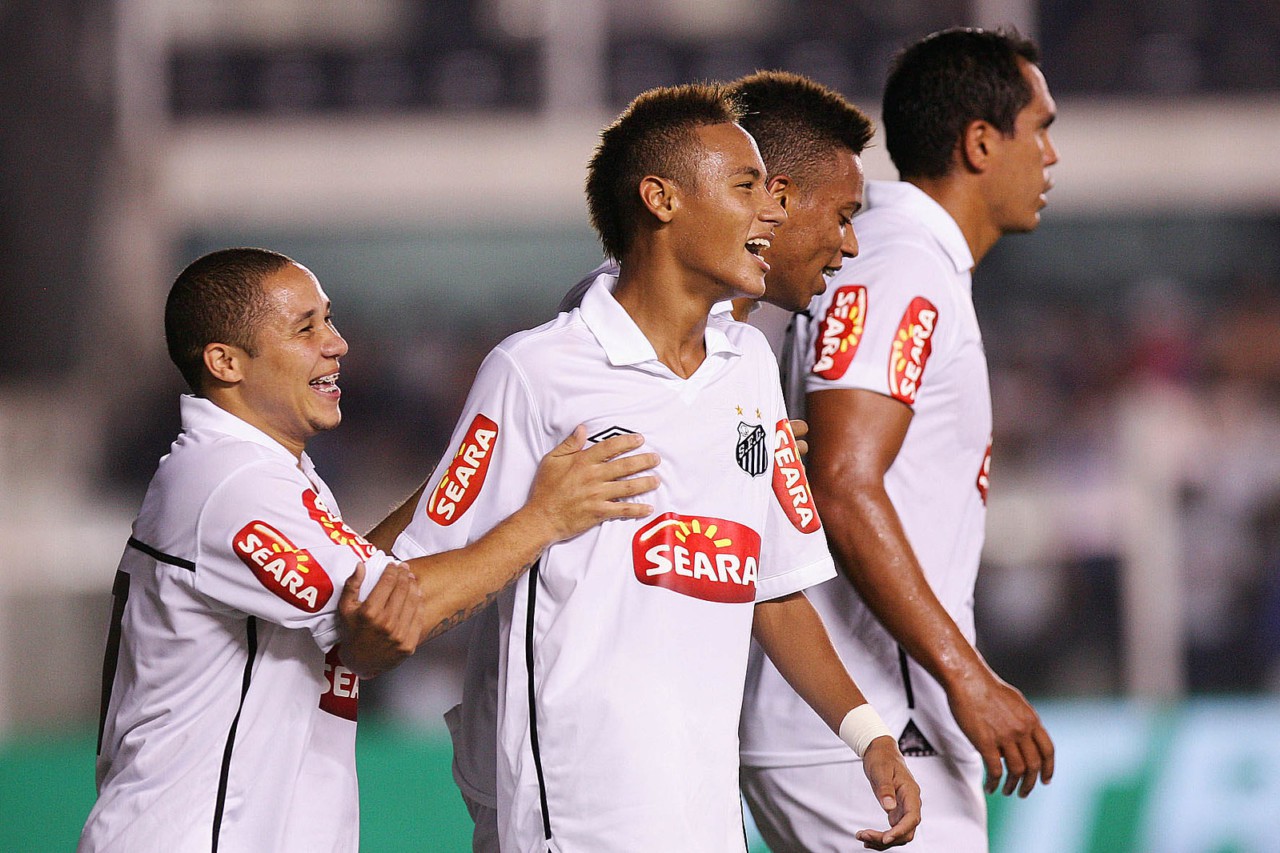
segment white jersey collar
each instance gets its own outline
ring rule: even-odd
[[[599,342],[611,364],[615,366],[637,366],[652,363],[661,364],[652,345],[627,312],[611,295],[617,280],[616,275],[603,273],[598,276],[584,296],[579,310],[583,321]],[[742,353],[728,338],[719,324],[725,321],[722,315],[714,314],[714,308],[703,336],[708,358],[721,354],[737,356]],[[670,370],[663,365],[664,372]]]
[[[936,201],[917,186],[903,181],[868,181],[866,187],[867,209],[872,209],[879,205],[889,205],[907,209],[917,216],[927,229],[938,241],[955,266],[956,272],[969,272],[975,265],[968,243],[954,218]]]
[[[281,444],[254,426],[206,399],[183,393],[180,399],[181,426],[184,432],[196,430],[209,430],[223,433],[237,439],[257,444],[288,458],[292,464],[295,459],[293,453]],[[300,458],[302,470],[310,476],[314,470],[314,466],[304,451]]]

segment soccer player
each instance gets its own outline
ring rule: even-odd
[[[457,500],[441,501],[458,463],[444,463],[394,548],[402,556],[463,543],[483,532],[527,488],[533,459],[565,418],[586,422],[592,440],[639,430],[664,460],[662,481],[653,498],[658,516],[646,524],[616,521],[548,549],[532,572],[497,600],[496,693],[483,684],[487,661],[472,648],[464,703],[497,701],[497,826],[503,851],[742,850],[744,844],[737,790],[737,723],[750,641],[755,636],[827,725],[862,755],[888,830],[864,829],[859,838],[877,848],[907,842],[919,820],[919,793],[893,742],[842,667],[802,589],[835,573],[792,444],[773,358],[759,331],[708,312],[716,301],[762,294],[768,265],[761,257],[786,214],[766,189],[763,164],[728,91],[718,86],[686,86],[645,92],[603,133],[587,178],[589,208],[607,253],[621,260],[619,276],[601,274],[576,310],[501,343],[482,366],[451,444],[463,458],[482,429],[496,434],[489,463]]]
[[[986,766],[985,790],[1024,795],[1053,772],[1053,744],[1031,705],[991,670],[974,647],[972,598],[982,541],[990,450],[991,415],[987,368],[971,297],[971,270],[1002,235],[1036,228],[1057,156],[1048,132],[1056,113],[1032,44],[1012,33],[952,29],[923,39],[897,57],[887,81],[883,115],[887,145],[903,181],[868,184],[868,210],[856,220],[863,252],[845,265],[811,309],[813,320],[801,344],[810,362],[807,378],[813,491],[827,523],[828,537],[844,575],[809,592],[843,658],[885,717],[929,801],[929,814],[912,847],[962,853],[988,849],[982,773]],[[825,729],[767,660],[761,659],[748,684],[742,729],[744,792],[763,835],[775,850],[847,850],[877,805],[872,798],[841,796],[864,769]]]
[[[398,565],[349,528],[304,450],[309,438],[340,423],[339,362],[348,349],[331,320],[329,301],[312,273],[283,255],[259,249],[230,249],[194,261],[175,281],[165,310],[168,351],[194,393],[181,399],[183,430],[150,485],[114,581],[115,604],[104,669],[96,800],[80,839],[80,850],[178,851],[193,850],[355,851],[359,838],[354,746],[359,674],[375,674],[402,660],[415,646],[486,603],[555,541],[574,536],[605,519],[646,517],[651,507],[628,500],[656,486],[654,476],[635,476],[657,464],[652,453],[612,458],[640,446],[638,436],[628,436],[585,450],[582,429],[550,451],[508,517],[468,547]],[[482,440],[466,458],[482,461],[486,450]]]

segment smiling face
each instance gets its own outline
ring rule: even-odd
[[[786,212],[766,189],[763,164],[753,139],[737,124],[726,123],[699,127],[696,131],[701,147],[695,187],[680,187],[678,218],[672,221],[672,244],[682,265],[692,274],[706,281],[711,294],[716,300],[739,296],[760,297],[765,291],[765,275],[771,266],[765,260],[776,229],[786,218]]]
[[[766,277],[765,301],[789,311],[805,311],[813,297],[826,291],[826,277],[840,267],[844,259],[856,256],[859,247],[851,218],[863,204],[864,176],[860,157],[845,147],[832,151],[826,162],[813,169],[808,192],[783,178],[771,179],[771,184],[775,184],[775,195],[784,205],[788,215],[787,221],[778,227],[775,240],[765,254],[771,268]]]
[[[341,394],[337,384],[340,358],[347,353],[348,345],[333,325],[329,301],[314,275],[301,265],[289,264],[264,279],[261,285],[269,307],[253,336],[254,356],[240,349],[240,378],[236,388],[241,405],[236,413],[298,455],[307,441],[318,432],[336,427],[342,418],[339,405]]]
[[[1056,105],[1048,90],[1045,78],[1037,66],[1025,60],[1019,60],[1021,72],[1032,92],[1032,100],[1017,114],[1014,133],[1001,139],[991,175],[989,201],[994,223],[1000,233],[1030,232],[1040,223],[1040,211],[1047,203],[1046,194],[1053,187],[1048,169],[1058,161],[1058,155],[1049,134],[1049,127],[1056,115]]]

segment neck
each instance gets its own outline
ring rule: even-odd
[[[273,439],[287,450],[301,463],[301,457],[306,445],[278,432],[236,393],[236,385],[225,388],[213,389],[206,388],[203,396],[215,405],[254,427]]]
[[[920,178],[903,179],[922,190],[947,211],[957,223],[968,245],[976,266],[999,240],[1002,234],[992,222],[982,197],[975,187],[962,176],[948,175],[938,179]]]
[[[740,322],[746,322],[757,302],[757,300],[747,297],[739,297],[732,300],[732,310],[731,314],[734,320]]]
[[[698,286],[686,272],[673,263],[664,263],[637,250],[629,254],[621,265],[621,271],[613,295],[652,345],[659,360],[680,377],[687,378],[697,370],[707,355],[704,336],[709,309],[717,301],[707,288]]]

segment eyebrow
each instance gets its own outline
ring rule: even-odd
[[[315,317],[319,312],[313,308],[296,315],[292,318],[291,323],[295,325]],[[323,313],[328,314],[331,309],[331,302],[324,305]]]
[[[742,175],[748,175],[757,180],[762,178],[763,174],[761,171],[753,166],[745,166],[739,168],[734,174],[735,177]]]

